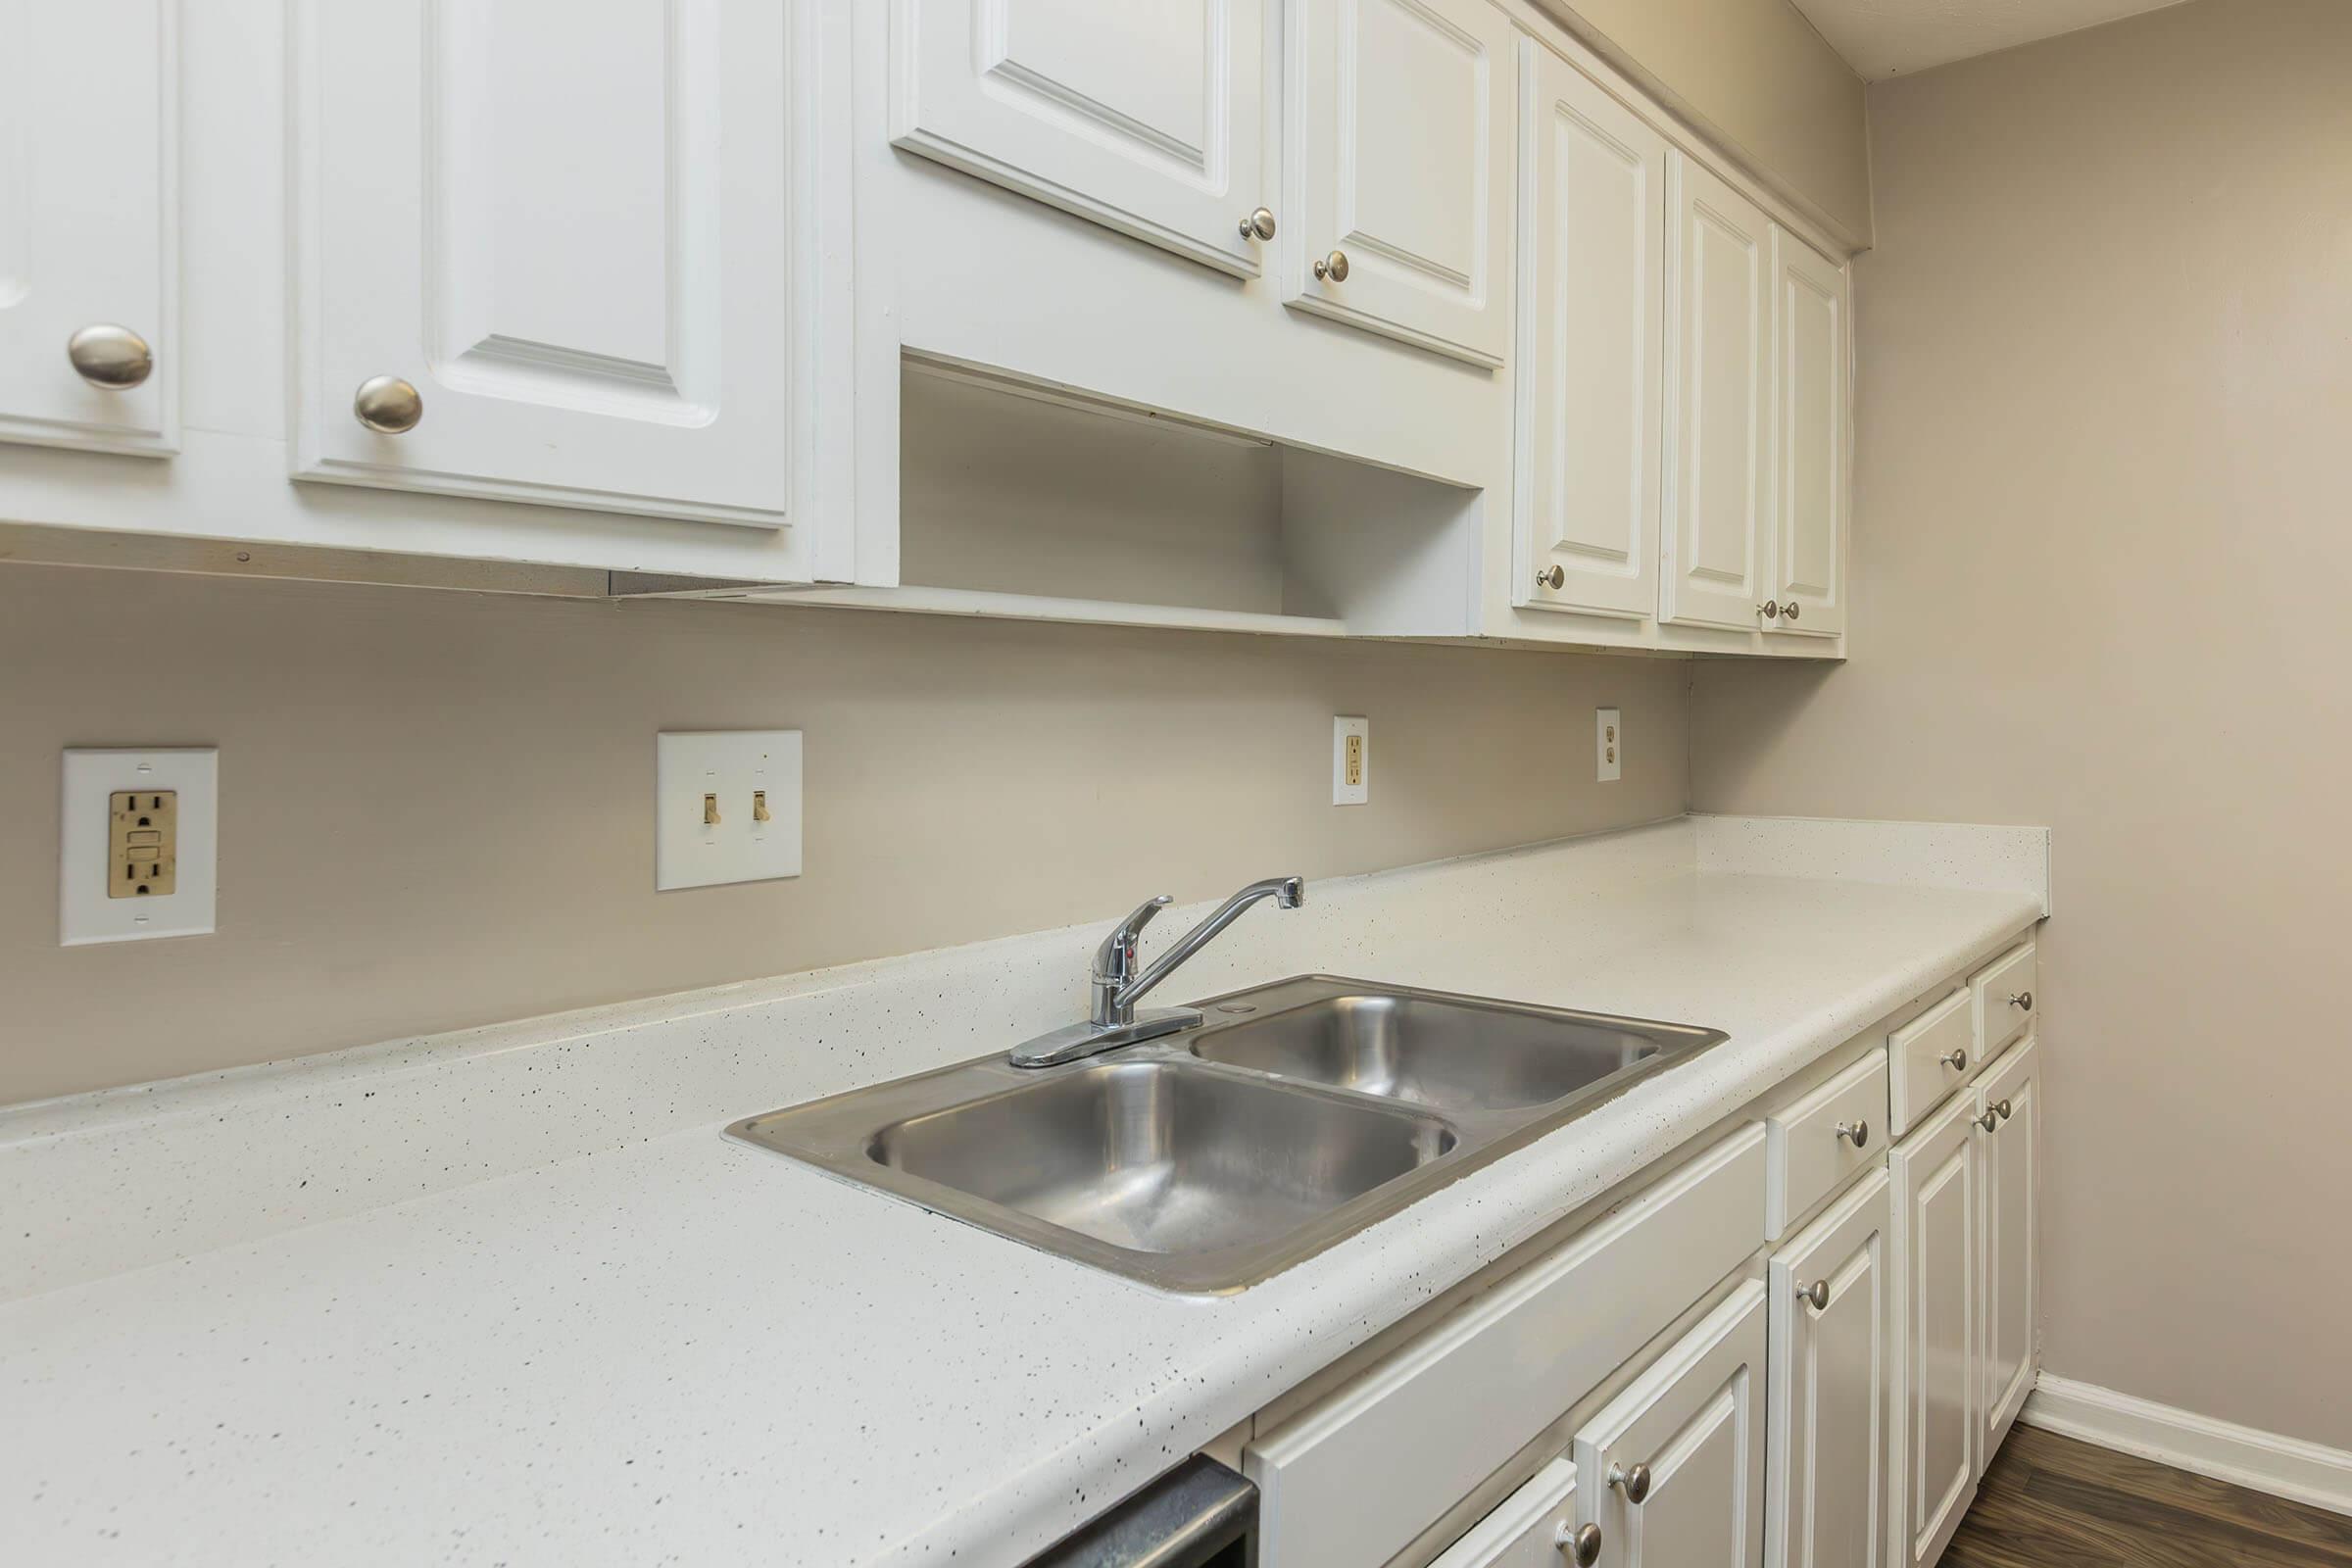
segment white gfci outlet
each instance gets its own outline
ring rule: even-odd
[[[1620,780],[1624,743],[1620,710],[1614,708],[1596,708],[1595,748],[1597,782],[1607,782]]]
[[[661,891],[795,877],[802,871],[802,733],[798,731],[737,731],[729,732],[662,732],[657,738],[657,889]]]
[[[60,862],[60,943],[67,946],[210,934],[215,930],[218,863],[217,813],[218,752],[212,748],[69,749],[63,759]]]
[[[1368,718],[1361,716],[1336,716],[1334,721],[1333,801],[1334,806],[1361,805],[1368,803],[1369,759]]]

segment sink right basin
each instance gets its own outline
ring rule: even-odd
[[[1210,1005],[1211,1027],[1193,1035],[1190,1049],[1202,1059],[1446,1110],[1506,1110],[1548,1103],[1592,1086],[1646,1058],[1697,1049],[1720,1038],[1716,1031],[1386,988],[1309,997],[1266,1011],[1277,999],[1265,995],[1255,1011],[1235,1016]]]

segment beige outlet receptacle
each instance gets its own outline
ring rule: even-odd
[[[113,793],[110,797],[110,846],[108,859],[108,897],[116,899],[164,896],[174,892],[177,855],[177,791],[133,791]]]
[[[1350,734],[1346,739],[1345,772],[1345,783],[1350,787],[1360,787],[1364,781],[1364,752],[1365,736]]]

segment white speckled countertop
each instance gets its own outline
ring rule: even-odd
[[[735,1117],[975,1054],[1063,1019],[1076,1004],[1093,927],[0,1112],[0,1530],[11,1564],[1016,1563],[1412,1308],[2035,921],[2046,909],[2046,835],[2034,830],[1696,820],[1317,886],[1298,914],[1251,913],[1176,982],[1190,996],[1313,969],[1719,1026],[1733,1040],[1263,1285],[1225,1298],[1172,1297],[1035,1251],[718,1136]],[[1791,861],[1828,877],[1767,874]]]

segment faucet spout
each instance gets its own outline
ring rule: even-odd
[[[1139,970],[1141,930],[1172,900],[1165,894],[1144,902],[1112,928],[1098,948],[1090,973],[1090,1018],[1024,1043],[1010,1054],[1010,1064],[1024,1068],[1054,1065],[1198,1025],[1202,1015],[1190,1008],[1159,1008],[1139,1015],[1135,1004],[1220,933],[1253,904],[1271,898],[1281,909],[1298,908],[1304,901],[1304,879],[1294,875],[1261,880],[1236,893],[1152,964]]]
[[[1175,947],[1118,990],[1113,1004],[1131,1016],[1134,1002],[1145,996],[1254,904],[1271,897],[1279,908],[1294,909],[1303,905],[1304,892],[1303,878],[1295,875],[1261,880],[1236,893],[1177,943]]]

